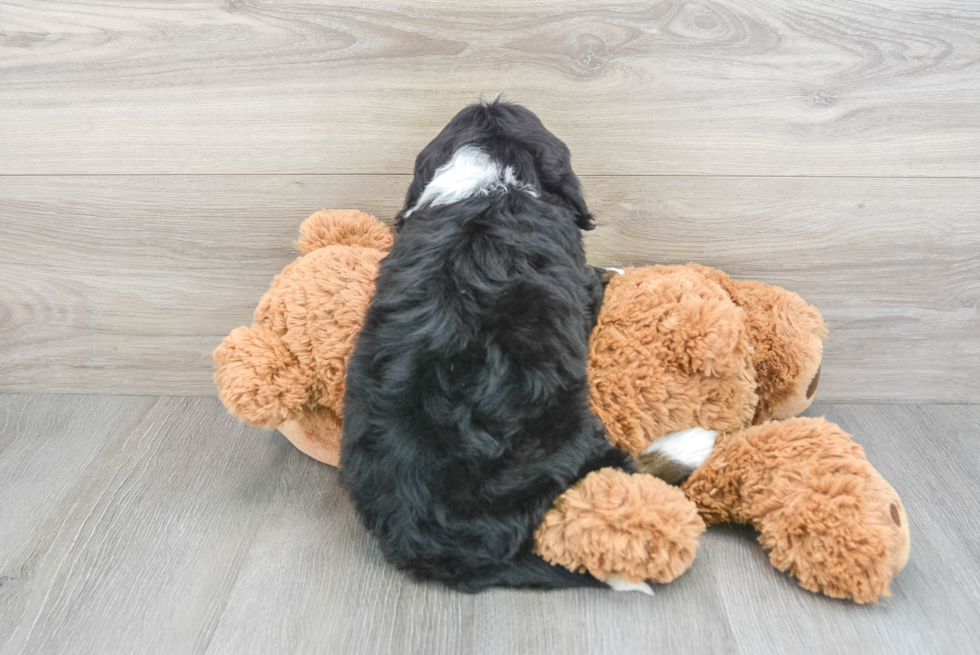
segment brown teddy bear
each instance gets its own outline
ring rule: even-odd
[[[608,438],[635,456],[639,469],[680,485],[707,523],[752,523],[774,566],[797,577],[804,588],[863,603],[888,594],[888,583],[906,563],[909,551],[908,522],[898,494],[867,461],[862,450],[840,428],[819,418],[791,418],[810,405],[818,384],[825,327],[818,311],[792,292],[758,282],[736,281],[714,269],[690,264],[629,269],[610,280],[590,343],[589,373],[593,411],[605,422]],[[691,448],[699,433],[692,427],[715,431],[718,437],[706,460]]]
[[[843,431],[821,419],[791,418],[810,405],[818,380],[824,328],[819,313],[794,294],[759,282],[736,282],[717,270],[692,265],[628,269],[610,280],[590,346],[589,372],[593,410],[606,424],[608,437],[636,458],[641,475],[608,470],[594,472],[557,498],[535,534],[536,552],[552,564],[589,572],[616,588],[646,588],[642,581],[670,582],[691,565],[705,521],[752,523],[775,566],[798,577],[804,588],[862,602],[875,601],[908,558],[908,525],[900,499]],[[277,277],[256,310],[253,327],[235,329],[215,352],[215,380],[227,409],[252,425],[278,429],[303,452],[327,464],[338,465],[345,369],[372,293],[378,263],[392,242],[388,229],[374,218],[355,211],[321,211],[304,221],[296,245],[303,254]]]

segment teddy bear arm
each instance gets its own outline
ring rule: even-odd
[[[275,331],[261,326],[235,328],[222,342],[213,354],[216,365],[214,380],[218,388],[220,398],[230,412],[249,424],[270,429],[299,414],[309,398],[310,373],[297,359]]]
[[[753,454],[739,436],[729,434],[717,439],[712,454],[680,485],[685,495],[697,505],[700,514],[708,525],[723,523],[749,523],[751,518],[743,512],[743,489],[745,472],[752,469],[751,461]]]
[[[558,498],[535,532],[535,552],[551,564],[563,566],[573,571],[587,571],[599,580],[617,579],[635,583],[646,580],[669,582],[683,573],[693,562],[700,535],[705,528],[696,508],[678,489],[650,476],[607,468],[592,472]]]

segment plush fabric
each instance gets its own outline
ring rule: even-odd
[[[755,413],[757,380],[752,362],[745,315],[721,287],[690,266],[655,266],[627,269],[623,275],[614,276],[608,284],[599,317],[590,342],[589,374],[592,410],[605,422],[608,438],[635,456],[662,435],[696,426],[729,432],[749,423]]]
[[[819,312],[792,292],[755,281],[735,281],[721,271],[694,264],[629,269],[610,281],[590,344],[591,407],[606,422],[608,438],[636,456],[639,471],[669,479],[677,464],[657,450],[646,452],[660,437],[696,426],[719,433],[713,453],[681,486],[708,523],[747,523],[755,526],[774,566],[798,578],[803,588],[863,603],[887,596],[889,583],[907,562],[910,540],[905,511],[897,494],[866,459],[862,449],[840,428],[821,419],[791,418],[811,405],[819,379],[823,340],[827,332]]]
[[[695,507],[679,489],[651,476],[606,468],[591,473],[557,499],[554,508],[547,514],[535,533],[535,551],[548,561],[575,570],[587,571],[602,581],[615,574],[629,581],[650,580],[665,584],[678,577],[693,563],[700,536],[706,528]]]
[[[889,582],[906,564],[909,553],[908,521],[899,496],[866,459],[862,448],[838,427],[819,418],[796,418],[783,421],[769,421],[719,443],[712,455],[683,485],[686,495],[697,503],[702,517],[709,523],[751,523],[759,532],[759,542],[768,550],[772,565],[798,578],[802,588],[864,603],[889,595]]]
[[[698,272],[724,289],[734,304],[744,311],[748,339],[752,345],[752,364],[757,373],[759,401],[754,419],[755,424],[774,418],[783,419],[796,416],[811,404],[816,385],[809,386],[819,375],[823,338],[828,334],[819,311],[805,302],[800,296],[781,288],[756,281],[733,280],[726,274],[716,269],[689,263],[687,267]]]

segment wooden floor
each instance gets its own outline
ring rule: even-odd
[[[596,590],[551,592],[489,591],[475,597],[412,581],[382,562],[377,547],[359,525],[337,480],[337,471],[300,454],[281,435],[238,424],[214,398],[0,395],[0,653],[244,653],[315,652],[356,654],[417,653],[426,655],[547,653],[623,655],[633,653],[970,653],[980,649],[980,408],[967,406],[828,405],[811,408],[809,415],[825,415],[856,435],[873,463],[902,495],[913,535],[910,562],[892,585],[892,596],[876,606],[860,606],[806,592],[771,567],[749,528],[713,528],[704,536],[694,566],[674,583],[657,588],[655,597]]]

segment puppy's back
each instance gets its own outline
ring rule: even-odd
[[[550,567],[531,554],[533,531],[557,495],[589,471],[608,465],[625,466],[625,456],[605,441],[600,422],[588,411],[585,366],[595,274],[585,266],[578,229],[556,209],[526,194],[509,194],[501,198],[476,198],[444,207],[435,207],[409,221],[381,267],[374,299],[348,370],[341,466],[348,491],[366,525],[377,536],[388,559],[400,567],[471,590],[490,585],[555,587],[596,583],[591,578]]]

